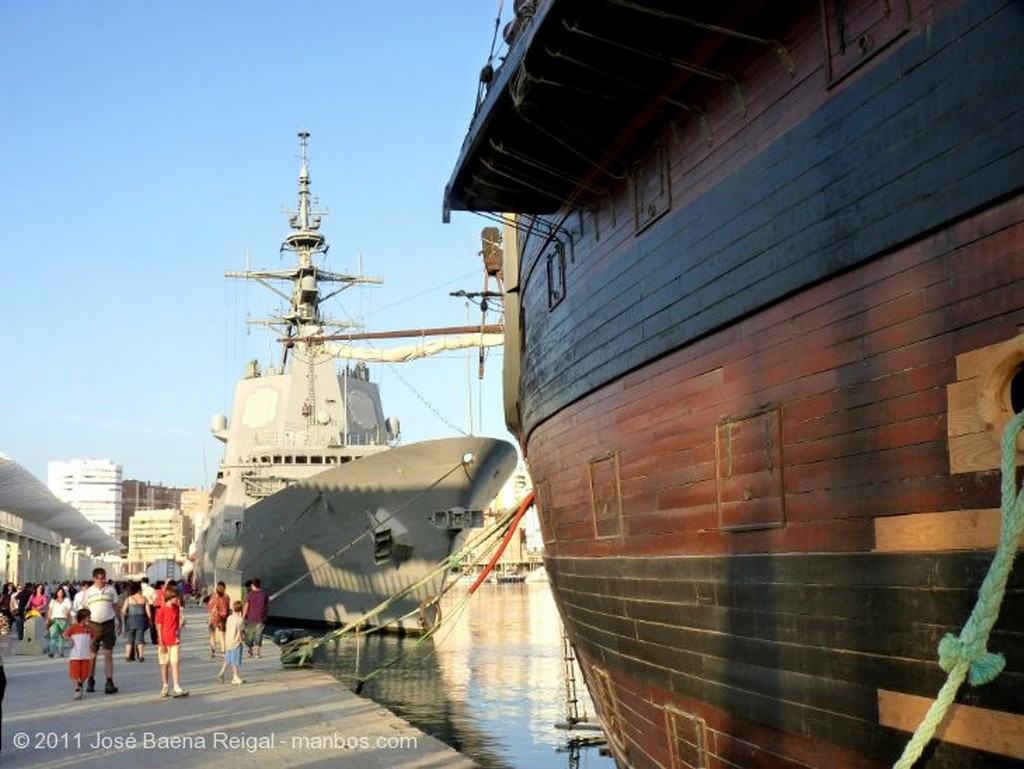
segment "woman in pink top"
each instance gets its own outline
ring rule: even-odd
[[[35,587],[35,591],[29,599],[27,606],[27,611],[35,610],[41,617],[47,617],[47,609],[49,602],[49,598],[46,593],[44,584],[39,584]]]

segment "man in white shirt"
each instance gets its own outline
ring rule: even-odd
[[[107,582],[105,569],[98,567],[93,570],[93,584],[85,590],[84,603],[90,611],[90,625],[97,631],[92,641],[92,649],[90,673],[86,688],[87,692],[95,692],[95,683],[96,661],[99,650],[103,648],[104,670],[106,678],[105,693],[114,695],[118,690],[113,681],[113,651],[117,637],[122,631],[122,619],[118,596],[114,586]]]
[[[85,607],[85,592],[91,584],[91,580],[82,580],[75,592],[72,602],[72,611],[75,615],[81,609]]]

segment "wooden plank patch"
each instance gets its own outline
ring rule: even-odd
[[[936,738],[947,742],[1024,760],[1024,715],[954,704],[936,731]],[[882,725],[913,733],[934,701],[927,698],[883,690],[878,690],[879,720]]]
[[[880,552],[937,551],[964,550],[994,550],[998,545],[1001,523],[1001,511],[997,509],[963,510],[883,517],[874,520],[876,542],[875,550]]]

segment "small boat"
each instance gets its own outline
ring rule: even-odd
[[[527,575],[523,573],[516,572],[514,573],[497,574],[496,579],[496,584],[520,584],[526,581]]]

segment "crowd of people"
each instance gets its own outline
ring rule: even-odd
[[[0,620],[7,623],[12,639],[24,640],[26,620],[42,617],[46,631],[46,652],[50,658],[68,658],[75,699],[95,691],[98,659],[102,658],[105,694],[118,693],[114,678],[114,651],[118,637],[123,638],[124,662],[146,662],[146,645],[156,645],[162,697],[188,697],[189,691],[181,684],[180,631],[185,625],[184,604],[197,596],[189,583],[172,580],[158,581],[151,585],[148,578],[115,583],[108,582],[105,568],[94,568],[91,580],[68,584],[6,584],[0,593]],[[216,679],[223,682],[230,667],[232,684],[245,684],[241,674],[243,646],[251,657],[261,655],[263,633],[269,609],[269,598],[257,578],[245,583],[245,594],[232,601],[223,582],[217,584],[211,594],[198,599],[207,609],[211,659],[220,654],[224,660]]]

